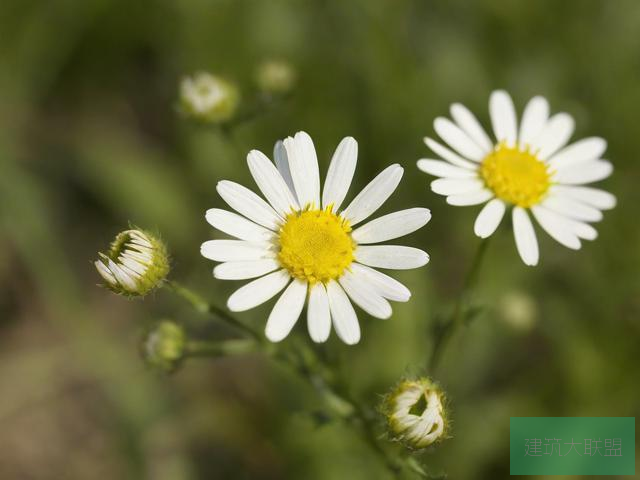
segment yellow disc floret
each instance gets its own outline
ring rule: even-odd
[[[279,239],[280,250],[278,254],[278,258],[283,267],[287,269],[292,276],[307,281],[312,284],[319,282],[325,283],[333,279],[339,278],[352,262],[355,245],[350,234],[351,228],[348,222],[332,212],[332,207],[322,210],[307,210],[289,214],[280,230]]]
[[[484,158],[480,167],[480,173],[485,183],[495,194],[499,198],[518,206],[528,208],[538,203],[546,193],[551,183],[550,174],[544,163],[528,150],[509,147],[502,143],[497,146],[495,150]]]

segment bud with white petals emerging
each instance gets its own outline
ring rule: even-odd
[[[124,231],[118,234],[106,254],[99,253],[100,259],[94,262],[96,268],[104,281],[104,285],[116,293],[127,296],[143,296],[161,284],[169,273],[169,261],[166,247],[159,239],[144,231],[136,229]]]
[[[220,123],[230,119],[236,113],[239,101],[239,92],[235,85],[217,76],[204,72],[200,72],[192,76],[183,78],[180,85],[180,106],[183,113],[199,121],[207,123]]]
[[[186,336],[183,328],[174,322],[169,320],[164,320],[159,323],[151,330],[147,334],[144,338],[142,344],[142,354],[148,365],[165,373],[169,373],[177,369],[184,358],[186,347]]]
[[[288,93],[294,86],[296,82],[296,72],[292,66],[288,62],[277,60],[269,60],[262,63],[258,68],[256,78],[259,88],[264,92],[270,94],[280,95]]]
[[[449,426],[445,413],[445,398],[443,393],[436,384],[429,379],[424,377],[414,380],[405,380],[400,383],[384,398],[381,411],[386,417],[388,427],[393,439],[400,441],[411,449],[422,449],[448,437],[448,430]]]

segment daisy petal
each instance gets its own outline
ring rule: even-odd
[[[550,195],[540,204],[543,206],[560,214],[573,219],[591,222],[597,222],[602,220],[603,216],[601,212],[597,209],[567,197],[563,197],[555,195]]]
[[[485,156],[485,152],[461,129],[455,124],[446,118],[442,117],[437,117],[434,122],[434,128],[437,134],[452,148],[464,157],[472,160],[479,161]]]
[[[350,298],[361,308],[372,316],[381,319],[386,319],[390,317],[392,313],[392,309],[388,301],[385,299],[374,290],[370,289],[366,282],[360,282],[355,274],[347,270],[342,276],[339,281],[340,284]]]
[[[500,142],[505,142],[508,146],[512,147],[516,145],[517,125],[516,114],[512,99],[506,91],[502,90],[497,90],[491,93],[489,104],[489,108],[492,126],[496,139]]]
[[[573,231],[579,238],[587,240],[594,240],[597,238],[598,234],[597,230],[592,226],[586,223],[570,219],[565,219],[572,224]]]
[[[331,318],[329,304],[329,299],[324,285],[319,282],[314,285],[310,290],[309,301],[307,312],[307,321],[309,334],[313,341],[317,343],[325,342],[329,337],[331,326]]]
[[[248,283],[237,290],[230,296],[227,302],[228,308],[234,312],[245,311],[260,305],[273,297],[285,287],[289,282],[291,278],[288,272],[284,269],[272,273]]]
[[[609,177],[613,170],[611,163],[605,160],[597,160],[570,166],[565,168],[559,168],[553,179],[555,183],[571,185],[580,185],[599,181]]]
[[[273,163],[261,152],[253,149],[247,156],[247,162],[252,175],[261,192],[273,207],[283,218],[294,210],[299,210],[297,202],[294,198],[289,188]]]
[[[404,246],[386,245],[377,245],[373,246],[359,246],[355,252],[355,258],[357,262],[373,267],[380,268],[404,270],[418,268],[425,265],[429,261],[429,257],[427,253],[416,248]]]
[[[549,166],[552,170],[598,159],[606,149],[607,145],[606,141],[599,137],[589,137],[580,140],[566,147],[551,157],[548,162]]]
[[[581,221],[569,218],[539,205],[534,207],[540,212],[542,210],[542,214],[553,218],[555,222],[560,223],[567,229],[579,238],[587,240],[595,240],[597,237],[597,231],[590,225]]]
[[[297,132],[293,138],[289,137],[283,141],[286,149],[289,167],[301,209],[310,205],[314,205],[316,208],[320,206],[320,185],[318,163],[314,145],[308,134],[304,132]]]
[[[598,235],[596,229],[589,224],[563,216],[553,211],[539,205],[535,206],[538,210],[544,210],[547,216],[552,216],[560,222],[577,237],[580,239],[591,240],[595,240]]]
[[[485,202],[494,197],[494,193],[487,189],[483,189],[476,192],[465,194],[448,196],[446,200],[448,204],[456,206],[467,206],[480,204]]]
[[[526,211],[521,207],[515,206],[512,214],[514,234],[516,245],[521,258],[526,265],[531,266],[537,265],[539,257],[538,243],[534,229],[530,219]]]
[[[225,280],[241,280],[259,277],[277,269],[281,266],[278,261],[274,259],[261,259],[263,260],[240,261],[222,263],[216,266],[213,271],[214,278]]]
[[[382,242],[409,234],[423,227],[431,219],[431,214],[429,210],[425,208],[412,208],[385,215],[369,222],[355,230],[352,234],[352,238],[359,244],[369,244]]]
[[[537,157],[542,160],[546,160],[560,148],[567,144],[575,128],[575,123],[572,117],[566,113],[559,113],[551,117],[541,132],[532,142],[532,148],[537,151]]]
[[[616,205],[616,197],[612,194],[606,191],[589,187],[557,185],[553,185],[550,189],[550,193],[566,196],[582,202],[601,210],[608,210],[614,208]]]
[[[406,302],[411,298],[411,291],[401,283],[389,276],[372,268],[356,263],[352,263],[350,268],[357,277],[368,283],[383,297],[389,300],[401,302]]]
[[[477,236],[481,238],[486,238],[490,236],[494,233],[501,221],[504,215],[506,207],[504,202],[496,198],[487,203],[483,208],[477,217],[474,226],[474,231]]]
[[[424,141],[428,148],[429,148],[443,159],[452,164],[461,168],[474,170],[477,169],[477,164],[471,161],[464,159],[449,149],[438,142],[428,137],[424,137]]]
[[[489,153],[493,149],[494,145],[487,134],[471,111],[463,105],[458,103],[453,103],[450,108],[451,115],[460,128],[482,149],[485,154]]]
[[[348,220],[352,226],[367,218],[379,208],[389,197],[394,192],[398,185],[403,174],[403,168],[397,164],[393,164],[385,169],[372,180],[354,199],[342,213],[342,216]]]
[[[286,338],[297,321],[303,309],[306,297],[307,289],[307,283],[298,279],[294,279],[280,297],[274,306],[268,318],[265,330],[265,334],[268,339],[273,342],[278,342]]]
[[[108,266],[110,271],[120,284],[125,286],[131,290],[136,290],[136,282],[133,276],[129,273],[123,268],[112,260],[108,258],[109,264]]]
[[[207,211],[205,216],[208,223],[215,228],[227,234],[242,240],[253,241],[266,241],[272,238],[273,232],[261,226],[250,221],[244,217],[225,210],[212,208]]]
[[[346,137],[340,143],[336,149],[331,161],[326,178],[322,196],[322,208],[324,209],[333,204],[333,212],[338,211],[347,193],[353,178],[357,162],[358,148],[357,142],[351,137]]]
[[[99,260],[94,262],[94,264],[97,269],[99,273],[103,278],[104,280],[113,285],[117,283],[116,279],[107,267],[102,261]]]
[[[570,249],[577,250],[581,248],[581,243],[578,237],[573,232],[569,225],[563,222],[564,217],[544,208],[537,206],[533,206],[531,210],[534,216],[543,229],[553,238],[558,242]]]
[[[462,179],[465,178],[477,178],[477,174],[475,171],[461,168],[440,160],[426,159],[421,159],[416,163],[419,169],[428,174],[439,177]]]
[[[201,255],[211,260],[222,262],[255,260],[273,257],[274,253],[270,250],[271,244],[268,242],[251,242],[240,240],[210,240],[205,242],[201,246]]]
[[[519,135],[519,145],[521,149],[525,149],[529,147],[534,139],[538,136],[544,127],[549,117],[549,105],[546,99],[541,96],[535,96],[526,105],[522,118]]]
[[[287,157],[286,149],[283,142],[279,140],[274,147],[274,158],[276,166],[280,174],[285,182],[289,188],[294,198],[297,202],[297,197],[291,174]]]
[[[433,192],[444,196],[466,194],[476,192],[484,188],[484,182],[478,178],[468,179],[441,178],[432,181],[430,185]]]
[[[228,205],[239,213],[251,220],[271,230],[277,230],[282,220],[280,216],[265,201],[252,191],[241,185],[231,181],[223,180],[218,183],[216,188],[218,192]]]
[[[359,342],[360,338],[360,329],[356,313],[347,296],[340,285],[336,281],[332,281],[327,284],[327,291],[332,320],[337,335],[343,342],[349,345],[353,345]]]

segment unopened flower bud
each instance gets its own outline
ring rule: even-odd
[[[217,76],[205,72],[201,72],[183,79],[180,86],[180,105],[183,113],[199,121],[207,123],[220,123],[230,119],[236,112],[239,101],[239,92],[235,85]]]
[[[186,345],[186,336],[183,328],[174,322],[169,320],[163,320],[150,331],[146,335],[142,343],[142,354],[147,363],[152,367],[165,373],[169,373],[175,370],[179,365],[184,357]]]
[[[421,378],[414,380],[406,380],[397,385],[383,400],[382,411],[386,418],[392,438],[401,442],[411,449],[420,449],[425,448],[447,437],[448,425],[444,404],[445,400],[444,395],[437,385],[427,378]]]
[[[277,60],[268,60],[261,64],[258,69],[256,79],[259,87],[263,92],[271,94],[286,94],[294,87],[296,80],[296,73],[293,67],[288,62]]]
[[[169,261],[166,247],[159,239],[144,231],[135,229],[124,231],[118,234],[106,254],[99,252],[99,259],[93,263],[104,281],[104,285],[116,293],[127,296],[143,296],[161,284],[169,272]]]

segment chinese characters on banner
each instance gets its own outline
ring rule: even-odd
[[[583,439],[583,442],[575,442],[573,438],[568,442],[562,443],[562,439],[554,438],[531,438],[525,440],[525,451],[524,456],[542,456],[546,455],[567,456],[572,453],[582,456],[594,456],[599,454],[601,456],[622,456],[622,451],[621,438],[605,439],[604,442],[600,439]],[[562,449],[561,445],[566,445]]]

